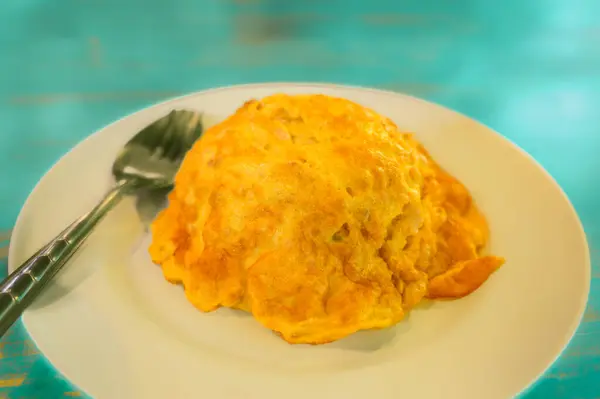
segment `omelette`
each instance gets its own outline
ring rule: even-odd
[[[174,189],[169,195],[169,203],[152,224],[152,241],[149,250],[153,262],[160,265],[167,281],[183,285],[188,301],[204,313],[227,307],[250,312],[257,321],[290,343],[321,344],[337,340],[360,330],[385,328],[396,324],[423,299],[457,299],[475,291],[505,260],[499,257],[481,255],[489,237],[487,222],[464,186],[441,168],[411,134],[400,131],[390,119],[349,100],[322,95],[292,95],[278,94],[247,102],[225,120],[209,129],[187,154],[175,179]]]

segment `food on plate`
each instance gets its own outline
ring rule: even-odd
[[[189,302],[205,313],[225,306],[251,312],[258,321],[290,343],[321,344],[331,342],[363,329],[380,329],[396,324],[424,298],[459,298],[474,291],[505,261],[500,257],[480,255],[489,235],[487,223],[464,186],[438,166],[411,134],[400,132],[392,120],[349,100],[321,95],[276,95],[247,102],[226,120],[208,129],[186,156],[177,175],[169,203],[152,225],[153,240],[149,250],[154,263],[161,265],[166,280],[183,285]]]

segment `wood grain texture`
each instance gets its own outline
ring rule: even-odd
[[[506,0],[499,4],[485,0],[304,0],[172,0],[112,0],[10,1],[0,2],[0,54],[2,61],[0,88],[0,231],[10,230],[27,195],[45,171],[77,142],[112,120],[167,97],[210,87],[264,81],[300,81],[333,82],[386,88],[416,95],[445,105],[488,124],[529,152],[557,179],[574,204],[584,224],[592,250],[593,280],[589,305],[577,335],[556,364],[525,398],[600,398],[600,190],[598,184],[600,137],[600,34],[600,3],[596,0]],[[69,398],[80,394],[47,364],[18,324],[0,343],[0,398]]]

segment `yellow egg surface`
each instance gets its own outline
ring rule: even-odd
[[[464,186],[438,166],[411,134],[400,132],[391,120],[352,101],[321,95],[276,95],[247,102],[225,121],[208,129],[186,156],[177,175],[167,208],[161,212],[152,225],[153,240],[149,250],[153,261],[161,266],[167,281],[183,284],[188,301],[205,313],[225,306],[250,312],[262,324],[290,343],[320,344],[335,341],[359,330],[385,328],[400,322],[406,313],[424,298],[459,298],[477,289],[504,261],[501,257],[479,256],[488,239],[488,226]]]

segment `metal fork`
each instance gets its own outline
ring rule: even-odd
[[[116,183],[92,210],[75,221],[61,233],[37,252],[0,283],[0,336],[2,336],[39,294],[48,283],[62,268],[86,239],[97,224],[123,197],[145,189],[156,190],[166,190],[172,186],[175,174],[185,154],[202,133],[203,129],[200,113],[184,110],[176,110],[143,129],[126,144],[113,163],[112,172]]]

